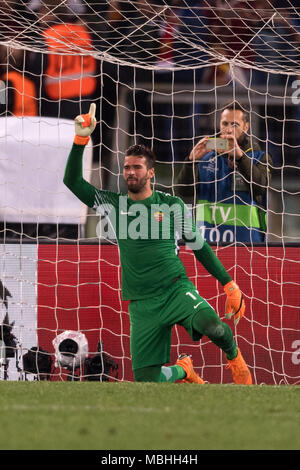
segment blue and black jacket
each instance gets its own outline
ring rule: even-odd
[[[214,151],[207,153],[201,160],[193,162],[186,158],[178,177],[176,193],[183,198],[192,197],[197,205],[196,217],[197,225],[202,232],[204,237],[208,242],[229,243],[236,241],[247,243],[258,243],[264,241],[266,228],[267,190],[270,183],[270,166],[272,162],[271,157],[262,150],[256,141],[246,137],[239,144],[244,153],[241,159],[237,162],[234,170],[231,165],[227,154],[218,154]]]

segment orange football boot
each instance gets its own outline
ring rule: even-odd
[[[228,360],[228,363],[226,367],[227,369],[230,368],[232,373],[233,379],[235,383],[235,384],[244,385],[252,385],[252,377],[250,371],[247,366],[245,361],[239,349],[238,348],[238,353],[237,357],[232,360]]]
[[[176,365],[178,365],[182,367],[186,373],[186,377],[181,381],[187,383],[192,383],[205,384],[205,383],[201,378],[195,371],[194,369],[192,360],[190,355],[185,354],[181,354],[176,362]]]

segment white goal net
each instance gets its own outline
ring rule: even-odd
[[[122,167],[125,150],[134,143],[141,143],[153,148],[157,158],[154,188],[180,197],[192,208],[197,226],[244,293],[246,304],[246,315],[233,332],[257,384],[300,384],[300,378],[300,203],[300,16],[297,2],[258,0],[239,1],[215,0],[63,0],[0,0],[0,380],[132,380],[130,353],[128,303],[121,300],[119,255],[116,240],[107,240],[99,231],[99,216],[80,203],[63,184],[64,169],[74,136],[74,116],[87,112],[92,101],[97,105],[97,126],[84,155],[84,177],[97,187],[123,193]],[[176,326],[172,338],[172,362],[182,352],[191,353],[197,370],[210,382],[225,383],[232,379],[225,369],[225,357],[205,338],[193,344],[184,331]],[[196,261],[192,253],[182,246],[181,256],[190,278],[223,319],[225,298],[222,288]],[[198,157],[191,151],[204,136],[209,137],[210,148]]]

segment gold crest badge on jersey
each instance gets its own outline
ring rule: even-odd
[[[161,222],[163,219],[164,215],[162,211],[158,211],[154,213],[154,218],[159,222]]]

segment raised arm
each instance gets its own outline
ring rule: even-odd
[[[89,114],[80,115],[75,118],[75,136],[73,145],[69,154],[65,170],[64,178],[63,182],[83,203],[90,207],[94,207],[96,188],[83,178],[82,167],[82,162],[84,150],[96,125],[95,113],[96,107],[94,103],[90,107]]]

